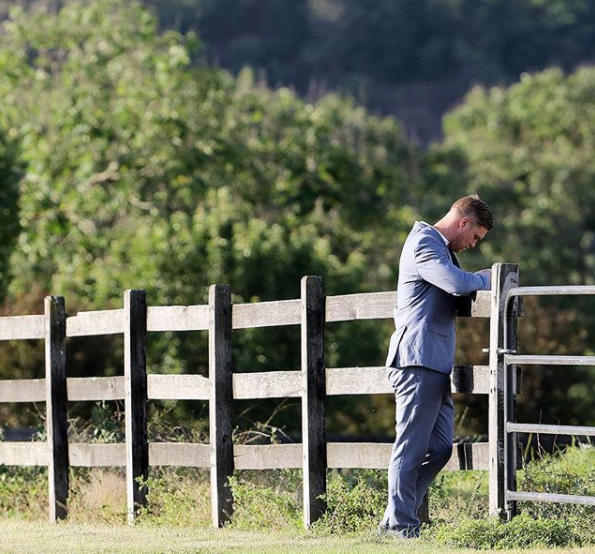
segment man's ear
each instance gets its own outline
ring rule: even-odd
[[[472,220],[468,217],[464,217],[460,220],[459,225],[461,227],[466,227],[471,221]]]

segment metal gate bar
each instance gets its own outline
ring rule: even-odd
[[[514,366],[523,365],[595,366],[595,356],[558,356],[536,355],[519,355],[508,346],[510,338],[507,328],[512,321],[511,300],[516,297],[531,296],[595,295],[595,286],[551,286],[547,287],[519,287],[510,289],[505,301],[504,312],[504,348],[498,353],[502,356],[504,365],[505,413],[505,429],[507,437],[504,450],[506,474],[505,478],[506,486],[505,498],[507,519],[511,519],[516,513],[516,502],[521,501],[562,503],[595,506],[595,496],[588,496],[516,491],[516,433],[532,433],[585,436],[595,436],[595,427],[533,424],[516,423],[512,421],[513,407],[510,388],[514,386]]]
[[[507,422],[507,431],[510,433],[530,433],[543,434],[564,435],[591,436],[595,436],[595,427],[579,426],[550,425],[540,424],[528,424]]]
[[[507,354],[505,357],[505,363],[509,365],[550,365],[595,366],[595,356],[559,356],[537,355],[519,355]]]
[[[546,493],[525,492],[507,491],[507,497],[509,500],[518,501],[543,502],[563,503],[570,504],[575,504],[595,506],[595,497],[591,496],[586,496]]]
[[[580,285],[576,286],[554,286],[532,287],[519,287],[511,289],[508,294],[508,298],[522,296],[550,296],[573,295],[595,295],[595,286]]]

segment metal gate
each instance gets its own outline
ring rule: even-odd
[[[517,492],[516,472],[517,468],[517,433],[525,433],[578,436],[595,436],[595,427],[516,423],[515,418],[515,401],[517,366],[530,365],[581,366],[595,366],[595,356],[519,355],[516,351],[516,316],[518,312],[518,298],[530,296],[595,295],[595,286],[545,286],[543,287],[520,287],[510,288],[505,297],[503,315],[503,347],[498,349],[497,355],[503,369],[504,389],[503,399],[504,425],[504,481],[505,487],[504,494],[506,518],[510,520],[516,514],[517,502],[527,501],[578,504],[595,506],[595,496],[586,496],[532,492]]]

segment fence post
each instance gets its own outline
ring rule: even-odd
[[[209,372],[210,390],[209,411],[211,478],[212,525],[216,528],[223,526],[230,518],[233,512],[233,497],[227,482],[234,472],[234,459],[232,437],[232,411],[233,403],[231,350],[232,318],[231,289],[228,285],[212,285],[209,289]]]
[[[307,528],[322,515],[326,508],[326,501],[321,496],[326,494],[327,453],[325,431],[325,409],[326,381],[324,351],[325,300],[322,278],[318,276],[306,276],[301,279],[301,299],[302,303],[301,320],[302,409],[303,477],[304,511],[304,523]]]
[[[489,511],[491,515],[497,515],[504,520],[506,516],[506,500],[507,476],[505,450],[507,439],[505,424],[510,403],[506,401],[504,366],[504,355],[502,351],[504,344],[504,315],[505,301],[509,290],[518,286],[518,265],[498,263],[492,266],[491,312],[490,321],[490,337],[489,356],[490,378],[489,407],[489,453],[490,457],[489,478]]]
[[[44,300],[45,322],[45,372],[46,394],[46,419],[47,441],[49,452],[48,474],[49,496],[49,519],[53,522],[59,519],[64,519],[67,515],[67,504],[69,488],[69,460],[67,422],[66,354],[65,344],[66,332],[66,318],[64,297],[48,296]]]
[[[128,519],[129,523],[133,523],[139,509],[146,506],[147,493],[146,482],[148,475],[147,404],[146,348],[147,336],[147,315],[146,294],[144,290],[126,290],[124,296],[125,325],[124,336],[125,360],[124,368],[125,378],[125,418],[127,503]]]

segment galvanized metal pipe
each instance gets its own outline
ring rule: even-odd
[[[588,505],[595,506],[595,497],[591,496],[569,495],[563,494],[543,493],[527,492],[507,491],[506,495],[507,499],[517,501],[542,502]]]
[[[557,425],[535,424],[516,423],[508,422],[507,425],[507,432],[529,433],[542,434],[564,435],[575,436],[595,436],[595,427],[587,426],[573,426]]]
[[[520,296],[548,296],[571,295],[595,295],[595,286],[581,285],[572,286],[570,285],[566,285],[562,286],[553,286],[531,287],[519,287],[510,289],[507,296],[507,302],[510,297]]]
[[[595,366],[595,356],[565,356],[543,355],[528,355],[506,354],[504,362],[509,365],[553,365],[576,366]]]

